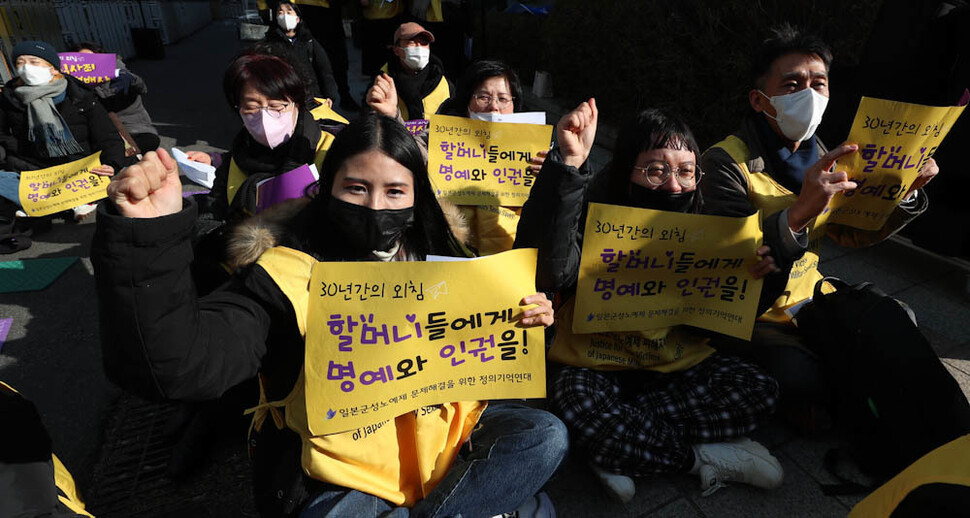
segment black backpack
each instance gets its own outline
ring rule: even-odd
[[[828,277],[816,283],[814,298],[799,311],[796,317],[797,325],[821,359],[833,391],[832,409],[835,426],[849,443],[849,453],[864,472],[879,479],[890,478],[930,451],[970,432],[970,404],[927,340],[918,328],[912,310],[867,282],[851,286],[838,278]],[[820,289],[826,281],[837,290],[825,295]]]

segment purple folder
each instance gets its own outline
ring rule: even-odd
[[[303,165],[293,170],[260,182],[257,186],[257,204],[256,211],[260,212],[281,202],[290,199],[304,197],[306,187],[318,180],[310,166]]]

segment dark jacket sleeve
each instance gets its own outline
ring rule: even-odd
[[[705,204],[705,213],[714,215],[736,217],[747,217],[759,210],[749,200],[747,182],[740,168],[723,149],[711,148],[702,154],[701,165],[705,175],[700,185]],[[808,245],[807,231],[795,235],[788,228],[787,209],[763,217],[763,225],[764,243],[771,248],[771,253],[780,268],[788,268],[803,255]]]
[[[152,219],[127,218],[119,215],[111,202],[100,205],[92,253],[100,310],[103,359],[108,378],[126,389],[145,397],[173,399],[208,399],[220,396],[225,390],[256,374],[266,350],[266,340],[271,324],[271,306],[247,288],[246,282],[234,281],[201,299],[197,298],[190,267],[193,257],[189,238],[197,210],[193,202],[186,200],[186,207],[179,213]]]
[[[315,39],[311,41],[312,47],[312,57],[314,72],[323,98],[334,99],[338,98],[338,88],[333,73],[330,61],[324,49],[318,41]]]
[[[585,208],[586,196],[591,176],[586,163],[579,169],[565,165],[555,149],[545,160],[528,199],[523,207],[517,230],[514,248],[538,248],[537,285],[539,290],[557,292],[565,290],[575,284],[579,268],[583,230],[580,226]]]
[[[85,111],[88,123],[90,142],[93,150],[98,150],[102,152],[100,159],[101,163],[112,166],[117,173],[125,163],[125,147],[116,127],[110,119],[107,112],[100,102],[95,99],[92,92],[90,104]]]

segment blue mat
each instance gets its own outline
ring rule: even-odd
[[[39,258],[0,262],[0,293],[11,293],[42,290],[46,288],[62,275],[64,271],[78,260],[77,256],[67,257]]]

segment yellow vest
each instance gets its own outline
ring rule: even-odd
[[[814,286],[822,277],[817,268],[819,261],[819,241],[825,234],[828,211],[814,219],[808,226],[809,249],[793,266],[785,290],[776,300],[770,309],[757,318],[761,321],[776,322],[789,322],[790,318],[785,314],[785,310],[813,296]],[[780,184],[765,172],[751,172],[746,165],[751,156],[748,148],[740,138],[732,135],[712,146],[724,150],[739,167],[748,183],[748,197],[753,206],[761,213],[762,222],[766,215],[770,215],[790,207],[795,203],[798,196]]]
[[[435,22],[444,22],[441,0],[431,0],[428,7],[426,15],[426,21],[434,23]]]
[[[288,427],[302,437],[302,468],[312,478],[377,496],[399,506],[412,506],[430,493],[444,477],[452,465],[460,448],[471,434],[486,406],[484,401],[459,402],[427,407],[357,430],[321,436],[312,436],[308,429],[306,410],[305,374],[302,370],[294,389],[281,401],[267,402],[263,382],[260,378],[260,404],[246,413],[254,413],[251,430],[260,430],[268,416],[278,428]],[[315,259],[303,252],[283,247],[276,247],[265,252],[257,262],[271,277],[293,306],[301,334],[306,340],[306,320],[309,296],[308,285]]]
[[[403,12],[404,0],[370,0],[367,7],[363,8],[363,18],[370,20],[377,20],[394,18]]]
[[[91,514],[85,510],[85,505],[77,491],[74,479],[68,470],[56,455],[51,454],[54,476],[54,483],[58,491],[58,500],[66,507],[78,515],[94,518]],[[9,385],[4,382],[0,381],[0,390],[6,389],[14,393],[19,394],[19,392]]]
[[[521,212],[521,207],[483,206],[459,205],[458,207],[473,230],[473,234],[469,240],[469,244],[477,249],[479,256],[492,255],[512,249]]]
[[[849,518],[888,518],[909,493],[923,485],[937,483],[970,486],[970,435],[964,435],[926,454],[876,490],[854,507],[849,514]]]
[[[688,369],[700,363],[715,351],[707,345],[709,339],[693,335],[684,325],[637,332],[618,332],[583,334],[576,334],[572,332],[575,298],[572,297],[556,311],[556,320],[562,324],[557,326],[554,342],[546,358],[557,363],[600,370],[625,370],[640,369],[661,372],[676,372]]]
[[[436,113],[438,109],[444,102],[450,98],[450,92],[446,78],[442,76],[438,84],[422,101],[425,119]],[[411,120],[407,107],[403,99],[399,97],[399,102],[398,104],[403,120]],[[384,64],[380,70],[387,74],[389,69],[387,64]]]
[[[226,188],[228,204],[231,205],[234,198],[239,189],[249,176],[248,173],[241,170],[234,159],[231,159]],[[335,137],[331,134],[323,131],[316,147],[316,154],[314,158],[314,164],[319,172],[321,169],[323,161]]]

